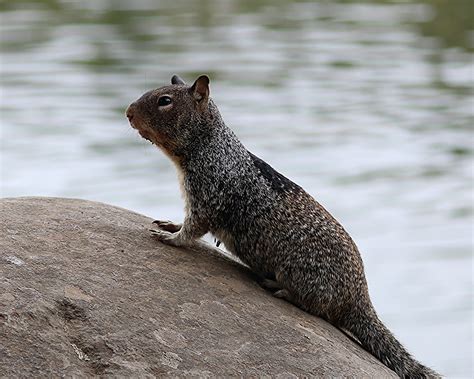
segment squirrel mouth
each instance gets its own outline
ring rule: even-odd
[[[126,117],[128,118],[130,125],[133,129],[137,130],[141,137],[145,139],[153,144],[155,144],[152,139],[152,134],[153,134],[149,129],[148,125],[141,120],[140,119],[140,118],[137,119],[136,111],[136,107],[135,103],[132,103],[127,109],[125,113],[126,113]]]
[[[134,128],[138,130],[138,132],[142,138],[154,144],[153,140],[151,138],[150,134],[146,131],[136,128]]]
[[[152,139],[151,134],[150,132],[143,128],[138,126],[131,120],[130,119],[130,124],[133,129],[137,130],[141,137],[146,140],[152,143],[153,144],[155,144]]]

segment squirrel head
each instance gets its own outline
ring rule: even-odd
[[[210,105],[209,76],[203,75],[198,77],[192,86],[188,86],[179,76],[174,75],[171,80],[171,85],[161,87],[147,92],[129,106],[126,111],[126,115],[132,127],[138,131],[140,135],[160,148],[177,164],[184,158],[186,151],[196,138],[204,137],[210,130],[210,125],[209,121],[215,119],[217,108]]]

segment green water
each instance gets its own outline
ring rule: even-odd
[[[1,196],[37,195],[79,197],[115,204],[158,218],[182,219],[183,210],[174,168],[163,155],[131,130],[123,114],[126,106],[148,89],[167,84],[175,72],[190,82],[201,72],[211,75],[211,93],[228,125],[233,128],[247,147],[310,192],[338,218],[355,239],[363,255],[372,298],[381,318],[416,357],[449,377],[472,377],[472,297],[473,69],[474,3],[462,0],[402,1],[170,1],[48,1],[1,1]]]

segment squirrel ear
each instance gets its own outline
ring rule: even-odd
[[[196,80],[191,88],[192,93],[196,101],[201,102],[203,99],[206,103],[208,99],[210,91],[209,88],[210,78],[206,75],[202,75],[197,79]]]
[[[186,84],[183,79],[182,79],[177,75],[173,75],[171,79],[171,84],[176,85],[176,84],[179,85],[184,85]]]

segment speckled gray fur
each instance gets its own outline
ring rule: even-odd
[[[162,242],[177,246],[192,245],[195,240],[210,232],[225,244],[226,248],[254,270],[278,296],[285,297],[308,312],[327,320],[337,327],[348,331],[359,340],[362,346],[401,377],[408,378],[439,377],[436,373],[413,359],[378,318],[369,297],[362,260],[355,244],[343,227],[315,200],[300,187],[289,180],[247,150],[223,121],[216,106],[209,97],[209,78],[200,76],[190,88],[179,78],[174,76],[171,85],[147,93],[129,107],[127,114],[134,128],[164,151],[173,161],[177,167],[186,204],[186,216],[182,227],[159,226],[153,232]],[[172,98],[170,105],[161,106],[157,103],[162,95]]]

